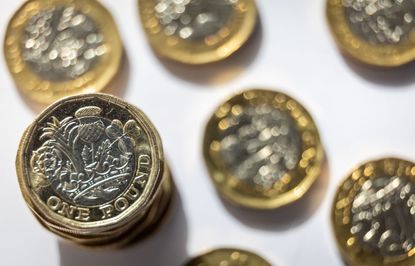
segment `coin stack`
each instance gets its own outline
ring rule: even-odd
[[[156,129],[140,110],[115,97],[102,94],[87,94],[63,99],[46,109],[26,130],[20,144],[16,164],[19,182],[24,198],[32,212],[43,226],[52,232],[75,243],[91,247],[121,247],[136,239],[144,236],[157,226],[168,209],[173,190],[170,175],[163,158],[162,145]]]

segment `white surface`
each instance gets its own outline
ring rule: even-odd
[[[414,123],[411,116],[415,111],[415,65],[395,70],[378,70],[359,65],[342,57],[334,44],[325,21],[324,0],[297,0],[283,1],[257,0],[262,25],[252,41],[234,57],[223,63],[194,69],[159,60],[148,46],[138,18],[136,0],[124,0],[120,1],[102,0],[115,17],[124,42],[128,63],[120,95],[146,112],[158,128],[164,142],[165,150],[177,183],[181,202],[169,222],[153,237],[126,250],[101,252],[87,251],[59,242],[56,237],[42,228],[26,208],[19,191],[14,168],[15,155],[21,134],[37,113],[19,95],[2,60],[0,67],[0,116],[1,120],[0,157],[1,180],[0,207],[1,238],[0,243],[1,265],[149,265],[175,266],[207,249],[222,246],[236,246],[256,251],[277,265],[287,266],[312,265],[342,265],[334,244],[329,219],[331,203],[337,183],[359,162],[384,155],[394,155],[415,159]],[[221,101],[236,91],[251,87],[277,88],[295,97],[306,106],[317,122],[327,154],[328,170],[304,200],[278,212],[266,214],[237,209],[224,204],[217,195],[210,181],[202,159],[201,147],[204,125],[214,109]],[[1,0],[0,15],[1,41],[8,21],[22,1]]]

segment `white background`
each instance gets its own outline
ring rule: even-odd
[[[414,124],[412,117],[415,111],[415,64],[392,70],[380,70],[361,65],[341,55],[334,44],[325,20],[325,0],[258,0],[261,24],[251,41],[236,55],[225,62],[204,67],[191,68],[158,59],[147,44],[137,13],[136,0],[103,1],[115,17],[124,42],[127,58],[123,68],[124,73],[111,92],[126,99],[146,112],[159,130],[178,188],[180,200],[170,218],[157,234],[143,242],[124,250],[100,252],[84,250],[62,242],[41,227],[27,209],[20,194],[14,168],[14,161],[20,135],[40,109],[24,100],[15,88],[3,60],[0,65],[0,174],[0,231],[0,265],[154,265],[171,266],[180,265],[188,258],[208,249],[223,246],[232,246],[250,249],[264,256],[275,265],[291,266],[308,265],[343,265],[334,243],[329,220],[331,203],[337,183],[357,164],[369,159],[393,155],[415,160]],[[206,171],[201,150],[204,126],[211,113],[222,100],[243,88],[275,88],[290,94],[304,104],[313,116],[320,130],[328,161],[325,173],[303,200],[279,211],[264,213],[238,209],[223,202],[216,193]],[[0,38],[2,40],[8,20],[23,1],[0,0]]]

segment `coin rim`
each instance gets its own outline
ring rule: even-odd
[[[205,257],[210,257],[208,256],[213,255],[216,253],[225,252],[231,254],[234,252],[242,253],[246,254],[250,257],[251,257],[260,261],[264,264],[260,266],[272,266],[272,264],[264,258],[257,254],[252,252],[253,251],[248,251],[244,249],[236,248],[222,247],[220,248],[210,249],[206,251],[201,254],[190,259],[186,262],[185,266],[194,266],[195,261],[199,260]]]

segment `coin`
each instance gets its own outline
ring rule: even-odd
[[[187,266],[216,266],[220,265],[233,266],[271,266],[271,264],[264,259],[257,255],[253,253],[244,250],[229,248],[224,249],[217,249],[209,252],[205,254],[199,256],[193,259],[185,264]]]
[[[339,46],[348,54],[362,62],[377,66],[390,67],[402,65],[415,59],[415,33],[414,29],[415,23],[415,3],[411,0],[394,0],[390,1],[374,0],[327,0],[327,17],[333,34]]]
[[[48,104],[65,96],[83,93],[100,91],[106,87],[119,70],[122,56],[122,45],[116,25],[110,13],[97,0],[29,0],[23,4],[10,20],[5,37],[4,51],[7,64],[17,87],[29,98],[38,102]]]
[[[254,0],[212,0],[208,1],[194,0],[138,0],[141,20],[147,36],[152,47],[160,56],[184,63],[189,64],[205,64],[221,60],[227,58],[241,47],[249,38],[254,30],[257,20],[257,12]]]
[[[302,197],[320,174],[324,157],[319,135],[317,128],[308,112],[296,101],[283,93],[267,90],[248,90],[234,96],[218,107],[206,126],[204,141],[204,157],[210,174],[216,187],[225,198],[236,204],[257,209],[273,209],[290,203]]]
[[[50,230],[68,239],[84,243],[97,242],[99,238],[107,241],[123,234],[145,217],[153,207],[154,202],[169,202],[171,193],[159,187],[171,187],[164,160],[161,141],[156,130],[142,111],[115,97],[103,94],[85,94],[66,98],[48,107],[25,131],[19,147],[16,163],[19,184],[26,202],[41,223]]]
[[[395,158],[386,158],[365,163],[354,169],[339,186],[335,198],[332,209],[332,223],[338,246],[343,256],[349,265],[369,266],[392,265],[399,266],[408,265],[415,265],[415,229],[413,225],[415,218],[415,163]]]

